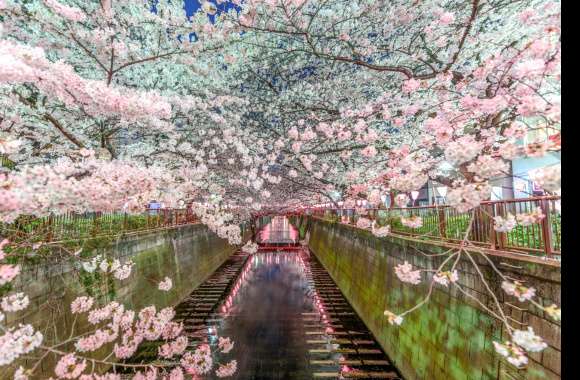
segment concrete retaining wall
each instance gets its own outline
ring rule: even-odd
[[[36,264],[23,265],[23,273],[16,279],[14,290],[24,292],[30,297],[31,305],[20,314],[9,314],[6,321],[9,326],[21,323],[30,323],[45,334],[45,341],[54,342],[61,342],[69,336],[74,317],[70,312],[70,302],[80,295],[91,295],[98,299],[100,304],[115,300],[123,304],[128,308],[136,310],[154,304],[158,309],[175,305],[213,273],[237,248],[229,244],[202,225],[190,225],[176,228],[121,237],[93,251],[91,255],[99,253],[111,258],[118,258],[123,262],[129,259],[135,263],[130,277],[122,281],[116,280],[109,274],[104,274],[98,271],[92,274],[76,270],[74,262],[63,259],[44,260]],[[47,357],[42,363],[42,373],[40,378],[47,378],[53,375],[54,361]],[[168,293],[158,290],[157,285],[166,275],[173,280],[173,287]],[[80,322],[83,318],[76,322],[76,333],[85,332],[89,326]],[[0,378],[8,378],[12,373],[3,368],[0,372]],[[249,237],[252,233],[246,228],[245,237]]]
[[[401,312],[417,304],[429,291],[426,284],[414,286],[400,282],[394,273],[394,267],[406,261],[420,268],[433,269],[441,259],[425,256],[447,250],[442,247],[413,240],[393,237],[377,238],[370,233],[351,226],[309,218],[293,219],[302,235],[309,233],[309,247],[326,268],[406,379],[450,380],[455,379],[560,379],[560,326],[535,307],[520,303],[514,297],[506,296],[500,288],[500,278],[478,254],[474,255],[474,260],[479,263],[485,277],[501,297],[502,309],[524,329],[529,325],[550,344],[543,352],[531,355],[528,368],[520,371],[502,361],[494,351],[492,341],[504,341],[507,336],[500,323],[473,301],[455,289],[436,286],[430,301],[414,313],[407,315],[401,327],[391,326],[383,314],[384,310]],[[507,275],[537,289],[538,301],[544,304],[560,303],[560,267],[546,263],[525,261],[504,257],[494,257],[493,262]],[[467,292],[485,305],[493,304],[484,287],[484,283],[469,260],[459,262],[459,277]]]

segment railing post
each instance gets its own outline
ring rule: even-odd
[[[97,235],[100,230],[100,211],[94,213],[93,225],[94,227],[93,232],[94,230],[94,235]]]
[[[438,212],[439,232],[441,238],[446,238],[446,223],[445,210],[441,207],[437,207]]]
[[[489,238],[490,248],[494,250],[497,248],[497,232],[495,231],[493,218],[496,216],[495,210],[495,206],[496,205],[493,204],[489,205],[489,209],[491,224]]]
[[[544,249],[545,254],[549,257],[551,257],[553,253],[553,239],[552,233],[551,218],[550,201],[547,199],[542,199],[540,202],[540,207],[542,212],[545,216],[542,220],[541,224],[542,234]]]
[[[492,248],[500,250],[503,250],[506,245],[507,239],[506,233],[500,232],[495,231],[495,229],[492,225],[492,229],[494,237],[493,241],[494,245]],[[495,207],[492,204],[492,208],[495,208],[494,216],[498,216],[505,217],[505,207],[502,207],[506,204],[503,202],[499,202],[495,204]]]
[[[53,237],[53,215],[51,212],[48,217],[47,224],[47,242],[48,242],[52,241]]]
[[[369,210],[369,219],[372,221],[376,221],[377,217],[377,210],[373,208]]]

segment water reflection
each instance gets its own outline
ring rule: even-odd
[[[237,282],[221,307],[219,312],[224,318],[218,331],[219,335],[232,337],[236,346],[235,352],[239,370],[235,378],[242,379],[304,379],[311,378],[308,365],[308,349],[305,339],[305,333],[301,313],[314,311],[314,307],[305,277],[305,267],[298,253],[257,253],[250,258]]]
[[[238,362],[238,371],[234,379],[309,379],[321,377],[332,379],[345,378],[379,379],[383,378],[396,379],[400,377],[374,338],[346,300],[322,266],[306,249],[289,252],[259,252],[250,257],[233,287],[220,306],[215,320],[220,322],[208,330],[210,343],[215,343],[217,336],[226,336],[235,341],[235,357]]]
[[[266,244],[293,244],[298,242],[298,230],[292,225],[291,225],[287,217],[280,216],[276,216],[272,218],[271,222],[262,229],[258,237],[258,242]]]
[[[218,336],[230,337],[235,343],[234,356],[238,363],[238,370],[233,378],[248,380],[282,380],[323,378],[332,379],[356,378],[373,379],[399,379],[399,375],[372,335],[345,299],[328,274],[307,248],[297,248],[291,251],[260,251],[247,259],[239,275],[223,299],[212,318],[205,320],[208,324],[207,339],[210,344],[216,344]],[[275,250],[277,245],[297,242],[298,232],[284,217],[277,217],[259,233],[259,241]]]

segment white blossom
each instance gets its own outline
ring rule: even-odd
[[[547,347],[547,345],[542,339],[542,338],[534,334],[532,327],[528,327],[528,330],[515,330],[512,335],[512,341],[529,352],[537,352],[541,351]]]
[[[448,286],[449,283],[453,283],[457,281],[458,279],[458,274],[457,270],[453,270],[452,272],[448,271],[438,272],[433,276],[433,280],[438,283],[444,286]]]
[[[494,217],[494,230],[498,232],[508,232],[514,229],[517,225],[516,219],[513,214],[508,213],[506,217],[499,216],[499,215]]]
[[[503,281],[501,286],[504,291],[509,295],[515,296],[521,302],[532,299],[535,295],[536,290],[531,287],[529,288],[524,286],[518,281],[511,282],[507,281]]]
[[[406,261],[405,260],[404,264],[398,264],[395,268],[395,273],[399,279],[403,282],[414,284],[419,284],[421,280],[421,270],[413,270],[413,266]]]
[[[163,281],[161,281],[158,285],[159,290],[165,291],[169,291],[172,288],[173,284],[171,278],[167,277],[165,277]]]
[[[388,322],[392,325],[401,325],[403,321],[403,317],[402,317],[391,312],[392,311],[385,310],[384,313],[385,317],[386,315],[388,319]]]
[[[26,308],[29,304],[29,300],[28,296],[23,293],[16,293],[9,296],[3,297],[0,304],[2,308],[5,312],[14,312],[22,310]]]
[[[526,366],[528,362],[528,359],[526,355],[524,350],[519,347],[511,342],[506,342],[503,344],[493,341],[494,347],[497,353],[505,357],[507,361],[518,368],[522,368]]]

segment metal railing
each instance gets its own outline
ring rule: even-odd
[[[305,211],[314,216],[354,225],[361,216],[374,220],[379,225],[390,225],[392,232],[398,234],[423,237],[427,239],[433,239],[451,242],[459,242],[463,240],[471,223],[467,237],[470,242],[490,249],[547,255],[549,256],[561,254],[561,219],[560,212],[561,196],[546,196],[542,197],[482,202],[480,206],[466,212],[459,212],[453,207],[446,205],[439,205],[388,209],[364,208],[349,209],[341,208],[310,208]],[[540,209],[545,216],[540,222],[525,226],[519,224],[512,230],[508,232],[495,232],[493,217],[498,216],[505,216],[509,213],[514,215],[531,212],[535,209]],[[401,217],[408,218],[412,216],[422,217],[422,226],[418,228],[411,228],[404,226],[401,222]]]
[[[51,215],[39,218],[31,216],[21,216],[13,223],[0,226],[0,235],[21,240],[28,239],[47,242],[65,240],[73,240],[105,235],[117,234],[196,223],[198,219],[191,209],[173,209],[169,208],[155,209],[147,208],[142,214],[129,214],[122,212],[101,212],[69,213],[57,215]]]

